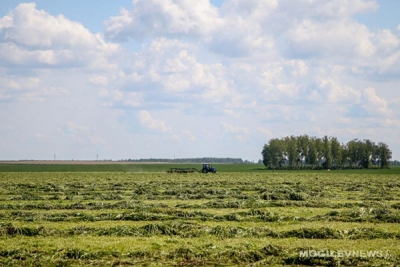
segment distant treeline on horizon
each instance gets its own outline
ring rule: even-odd
[[[396,160],[392,161],[391,162],[391,166],[400,166],[400,161]]]
[[[182,158],[172,159],[160,158],[138,159],[129,159],[123,160],[121,161],[134,162],[159,162],[178,163],[217,163],[238,164],[247,164],[252,163],[252,162],[245,160],[240,159],[242,158],[224,158],[208,157],[204,157],[202,158]]]

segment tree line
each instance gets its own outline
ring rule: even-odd
[[[392,151],[389,149],[388,145],[382,142],[376,143],[368,139],[364,140],[355,139],[350,141],[346,144],[340,143],[336,137],[332,137],[324,136],[323,138],[311,137],[307,135],[289,136],[282,138],[271,139],[268,143],[264,145],[262,152],[262,162],[267,168],[274,169],[316,169],[359,168],[389,168],[392,155]]]
[[[391,166],[400,166],[400,161],[396,160],[392,161],[390,163]]]
[[[217,163],[238,164],[244,164],[251,163],[246,160],[244,161],[240,158],[225,158],[207,157],[204,157],[200,158],[180,158],[174,159],[160,158],[138,159],[129,159],[123,160],[121,161],[136,162],[156,162],[175,163]]]

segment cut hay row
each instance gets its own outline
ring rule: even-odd
[[[135,173],[63,173],[59,172],[35,173],[0,173],[0,266],[130,266],[266,266],[397,266],[400,262],[400,179],[398,175],[319,173],[278,173],[262,172],[220,173],[210,176],[199,174]],[[302,250],[329,250],[385,251],[391,252],[385,257],[364,257],[359,255],[344,258],[326,257],[303,257],[298,252]]]
[[[183,238],[190,238],[212,236],[220,238],[244,238],[248,237],[255,238],[264,238],[268,237],[275,238],[325,239],[350,239],[354,240],[361,239],[396,239],[400,238],[400,232],[391,232],[373,228],[355,228],[343,230],[325,227],[317,228],[300,228],[281,232],[275,231],[268,227],[248,227],[222,226],[220,225],[212,227],[196,223],[180,222],[174,223],[153,223],[138,227],[131,226],[101,227],[95,227],[79,226],[67,229],[48,228],[43,226],[37,227],[19,227],[9,223],[0,225],[0,235],[5,236],[43,236],[47,237],[54,236],[71,236],[75,235],[88,236],[131,236],[140,237],[163,236],[177,236]]]

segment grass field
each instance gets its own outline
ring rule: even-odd
[[[201,164],[176,164],[158,163],[154,164],[140,163],[126,163],[126,164],[118,162],[110,163],[95,164],[95,162],[89,164],[89,163],[82,162],[78,164],[27,164],[12,164],[8,163],[0,164],[0,172],[165,172],[172,167],[187,168],[196,168],[200,170],[202,166]],[[218,171],[225,172],[248,172],[264,170],[265,169],[263,165],[255,164],[216,164]]]
[[[47,163],[29,163],[28,161],[23,163],[15,162],[0,162],[0,172],[165,172],[170,168],[174,167],[187,168],[194,168],[201,169],[201,164],[176,164],[160,163],[152,164],[145,163],[101,162],[101,164],[94,161],[89,163],[84,162],[74,163],[73,161],[60,163],[50,161]],[[266,170],[263,164],[214,164],[218,171],[219,172],[273,172],[270,170]],[[379,169],[343,170],[332,171],[332,173],[339,173],[374,174],[396,174],[400,175],[400,166],[396,166],[389,169]],[[300,170],[297,172],[306,173],[318,173],[325,172],[322,170]],[[293,171],[278,170],[277,173],[293,173]]]
[[[7,266],[177,266],[400,266],[400,176],[398,167],[387,170],[270,172],[257,165],[215,165],[219,172],[215,174],[167,174],[166,170],[172,165],[154,164],[123,164],[98,166],[32,165],[0,165],[0,266]],[[351,252],[355,255],[339,257],[330,256],[318,257],[300,255],[299,251],[316,251]],[[184,167],[200,167],[195,164]]]

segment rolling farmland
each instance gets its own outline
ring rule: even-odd
[[[58,170],[27,172],[22,169],[6,170],[0,165],[0,222],[0,266],[127,266],[131,265],[146,266],[266,266],[400,266],[400,176],[397,169],[378,171],[330,171],[278,172],[262,171],[259,165],[235,166],[236,172],[224,172],[224,166],[216,165],[219,174],[168,174],[158,166],[152,166],[156,169],[132,172],[126,170],[81,171],[77,166],[74,171]],[[299,251],[314,251],[353,252],[357,255],[338,257],[331,255],[301,255]],[[373,255],[363,255],[377,252]]]

